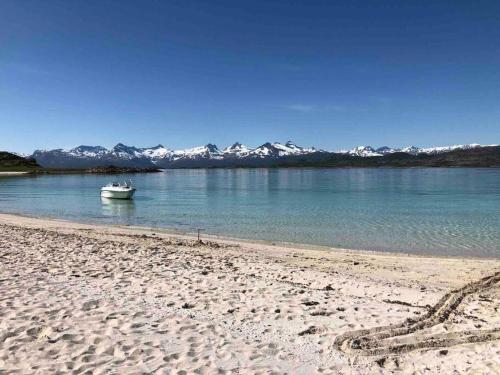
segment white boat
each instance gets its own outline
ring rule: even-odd
[[[118,199],[131,199],[134,194],[136,189],[129,183],[122,184],[116,183],[111,183],[101,188],[101,197],[105,198]]]

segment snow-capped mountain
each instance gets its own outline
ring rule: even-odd
[[[167,149],[162,145],[160,144],[154,147],[138,149],[137,151],[141,154],[140,155],[148,158],[152,160],[152,161],[164,159],[165,158],[172,154],[172,150]]]
[[[208,145],[188,149],[173,151],[170,156],[165,158],[173,161],[181,160],[212,159],[221,159],[223,156],[223,152],[220,151],[216,145],[212,144],[206,144]]]
[[[435,154],[457,150],[466,150],[478,148],[482,147],[486,147],[476,143],[472,143],[474,144],[459,145],[445,146],[429,148],[425,148],[421,149],[422,154],[423,153],[430,154]],[[493,146],[497,146],[495,145],[490,145]]]
[[[41,150],[37,150],[31,155],[41,166],[51,168],[86,168],[111,165],[119,167],[138,167],[142,168],[155,166],[151,158],[142,153],[147,149],[138,149],[134,147],[130,147],[119,143],[110,150],[100,146],[80,146],[70,149]]]
[[[404,152],[413,155],[417,155],[421,153],[422,153],[423,149],[415,146],[408,146],[396,151],[397,152]]]
[[[347,151],[340,151],[340,153],[356,156],[366,157],[381,156],[397,152],[401,152],[406,153],[413,155],[427,154],[431,155],[458,150],[467,150],[482,147],[486,147],[479,144],[474,143],[472,144],[461,145],[445,146],[434,147],[426,148],[422,148],[414,146],[409,146],[402,148],[393,148],[386,146],[380,147],[375,149],[371,146],[359,146]],[[492,146],[497,146],[495,145],[489,145]]]
[[[107,149],[101,146],[86,146],[82,145],[74,148],[67,152],[77,156],[88,157],[95,157],[101,155],[109,151]]]
[[[120,143],[113,147],[111,151],[112,154],[116,156],[121,158],[125,158],[129,159],[141,156],[139,150],[136,148],[132,146],[127,146],[121,143]]]
[[[350,154],[349,155],[366,157],[377,156],[382,156],[383,154],[376,151],[373,147],[369,146],[358,146],[344,153]]]
[[[252,150],[252,149],[238,142],[237,142],[232,145],[227,147],[223,150],[223,154],[226,156],[233,157],[244,157],[248,155]]]
[[[433,155],[458,150],[466,150],[483,147],[478,144],[459,145],[428,148],[421,148],[413,146],[402,148],[359,146],[347,151],[342,151],[335,153],[309,148],[300,147],[289,140],[285,145],[278,142],[272,143],[268,142],[254,148],[249,147],[237,142],[221,150],[214,144],[179,150],[172,150],[160,144],[154,147],[140,148],[119,143],[111,149],[107,149],[101,146],[79,146],[71,149],[37,150],[31,155],[41,166],[56,168],[84,168],[113,165],[119,167],[157,167],[161,168],[188,167],[239,166],[265,166],[277,161],[296,160],[304,156],[314,155],[324,158],[330,155],[348,155],[356,157],[378,157],[398,152],[414,155],[428,154]]]
[[[303,155],[318,152],[315,148],[303,148],[289,141],[284,145],[277,142],[273,143],[266,143],[254,149],[237,142],[221,151],[216,145],[210,143],[204,146],[178,150],[171,150],[160,144],[154,147],[140,148],[119,143],[109,150],[101,146],[79,146],[71,149],[39,150],[35,151],[32,156],[43,166],[57,168],[68,168],[91,167],[102,165],[131,166],[138,167],[155,167],[166,168],[176,165],[192,166],[207,161],[237,161],[249,159],[275,159],[295,155]]]
[[[376,149],[375,152],[382,155],[390,154],[396,152],[398,152],[398,149],[395,149],[387,146],[383,146]]]
[[[272,144],[268,142],[250,151],[247,155],[251,157],[262,158],[275,157],[281,157],[293,155],[300,155],[313,153],[318,152],[315,148],[306,148],[300,147],[290,141],[283,145],[278,142],[272,143]]]

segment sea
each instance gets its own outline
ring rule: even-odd
[[[329,247],[445,256],[500,257],[500,169],[453,168],[363,169],[338,169],[278,168],[274,169],[197,169],[167,170],[157,173],[125,175],[53,175],[0,177],[0,212],[69,220],[81,222],[141,226],[157,229],[173,229],[190,233],[202,229],[202,233],[254,240],[320,245]],[[111,181],[132,181],[137,190],[134,199],[129,201],[101,199],[100,188]]]

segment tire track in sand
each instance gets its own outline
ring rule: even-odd
[[[426,335],[418,335],[419,331],[430,328],[447,320],[451,313],[455,311],[466,296],[483,291],[490,288],[497,287],[500,280],[500,271],[497,272],[446,294],[420,318],[409,318],[401,324],[377,327],[349,332],[337,336],[334,342],[334,347],[339,350],[348,354],[373,355],[398,354],[424,348],[446,347],[461,344],[482,342],[500,339],[500,327],[487,330],[476,330]],[[413,338],[402,340],[399,336],[414,335]]]

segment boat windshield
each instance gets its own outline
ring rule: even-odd
[[[131,182],[124,182],[123,184],[116,182],[111,182],[113,183],[109,183],[105,186],[110,187],[115,187],[128,188],[132,188],[132,186]]]

